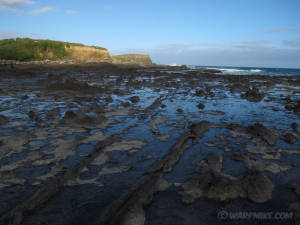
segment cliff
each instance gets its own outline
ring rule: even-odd
[[[141,54],[135,54],[119,55],[111,57],[108,50],[104,48],[95,46],[86,46],[82,44],[48,40],[37,40],[26,38],[18,38],[14,39],[8,39],[0,40],[0,60],[31,61],[38,61],[51,60],[51,62],[66,60],[69,60],[77,62],[107,62],[115,64],[135,65],[142,66],[153,66],[151,58],[147,55]]]
[[[105,49],[95,47],[83,46],[70,45],[70,47],[66,49],[68,53],[68,57],[73,60],[80,61],[88,61],[99,62],[107,60],[110,58],[109,52]]]
[[[111,58],[112,63],[117,64],[127,64],[131,65],[148,66],[152,66],[153,64],[151,59],[148,55],[142,54],[127,54],[123,55],[119,55],[113,56]]]
[[[105,60],[110,57],[107,49],[99,47],[91,46],[86,46],[81,44],[64,42],[59,41],[45,40],[35,40],[27,38],[18,38],[16,39],[8,39],[0,40],[0,59],[3,60],[31,61],[36,60],[51,60],[70,59],[76,61],[101,61]]]

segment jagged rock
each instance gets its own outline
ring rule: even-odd
[[[2,115],[0,115],[0,125],[2,125],[8,122],[8,121],[7,117],[6,117]]]
[[[243,186],[246,191],[247,197],[254,202],[259,203],[261,203],[271,199],[274,186],[268,177],[267,177],[260,172],[256,171],[250,171],[243,180],[242,183]]]
[[[298,135],[294,132],[290,132],[288,133],[283,136],[283,140],[288,143],[291,144],[292,144],[298,141],[299,139]]]
[[[140,101],[140,98],[137,96],[133,96],[128,99],[133,103],[136,103]]]
[[[255,102],[259,102],[264,98],[264,94],[259,92],[259,91],[256,87],[252,87],[252,89],[248,89],[248,91],[246,93],[241,95],[241,98],[244,98],[248,100],[248,101]]]
[[[276,130],[271,130],[258,123],[256,123],[252,126],[249,126],[248,128],[248,132],[252,134],[255,138],[255,136],[258,137],[270,145],[274,145],[276,144],[279,137],[279,135]]]

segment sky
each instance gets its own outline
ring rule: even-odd
[[[112,55],[130,53],[138,53],[149,54],[153,61],[158,64],[233,66],[247,66],[293,68],[300,68],[300,0],[146,0],[43,0],[0,0],[0,39],[22,37],[57,40],[101,46],[107,48]]]

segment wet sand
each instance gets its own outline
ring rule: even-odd
[[[122,67],[105,64],[52,65],[27,65],[0,65],[0,224],[145,224],[149,225],[162,224],[297,224],[300,212],[300,143],[299,139],[300,125],[300,76],[250,76],[214,74],[210,71],[202,72],[173,67],[155,68]],[[257,218],[232,218],[238,212],[272,212],[272,217],[267,219]]]

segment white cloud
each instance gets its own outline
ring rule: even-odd
[[[300,39],[296,39],[298,40],[284,40],[283,43],[288,46],[293,47],[300,48]]]
[[[77,14],[79,12],[75,10],[66,10],[66,13],[72,15],[73,14]]]
[[[33,10],[28,13],[31,15],[38,15],[52,12],[54,11],[54,7],[44,7],[42,8],[38,8]]]
[[[33,33],[26,33],[14,31],[1,30],[0,28],[0,39],[17,38],[22,38],[26,37],[35,38],[47,38],[43,36],[44,35]]]
[[[30,5],[36,3],[30,0],[0,0],[0,11],[10,11],[23,9]]]
[[[300,32],[300,29],[295,28],[291,29],[277,28],[273,29],[269,29],[264,32],[271,33],[275,33],[290,32]]]

